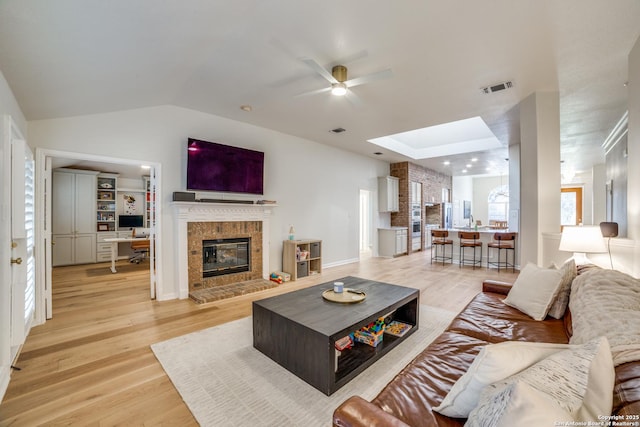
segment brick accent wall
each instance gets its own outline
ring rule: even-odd
[[[262,221],[239,221],[237,222],[188,222],[187,227],[189,292],[196,290],[262,278]],[[250,251],[251,251],[250,270],[251,271],[203,278],[202,253],[202,240],[233,238],[251,238]]]
[[[396,213],[391,213],[391,226],[409,227],[409,235],[410,237],[411,207],[412,203],[410,191],[410,182],[418,182],[422,183],[422,201],[421,206],[423,227],[425,218],[424,206],[425,202],[442,203],[442,189],[447,188],[451,194],[452,184],[452,177],[448,175],[408,162],[390,164],[390,175],[399,178],[399,211]],[[411,237],[408,240],[408,253],[413,252],[411,245]],[[423,229],[421,247],[425,246],[425,237]]]

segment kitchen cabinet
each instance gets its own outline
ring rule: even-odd
[[[62,168],[54,170],[52,184],[52,266],[66,265],[96,262],[96,214],[95,207],[96,181],[97,172]]]
[[[385,228],[378,229],[378,248],[379,256],[386,257],[393,257],[408,253],[408,227],[394,227],[392,228]]]
[[[399,212],[399,178],[389,176],[378,178],[378,208],[380,212]]]

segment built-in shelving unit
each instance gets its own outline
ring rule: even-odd
[[[116,208],[117,174],[105,173],[100,173],[97,178],[97,232],[116,232],[116,217],[117,219]]]
[[[151,228],[154,223],[155,211],[154,213],[155,205],[154,200],[151,199],[155,197],[155,193],[151,187],[151,181],[149,176],[145,176],[143,177],[145,192],[146,192],[145,197],[144,209],[145,211],[144,228]]]
[[[321,240],[308,239],[306,240],[285,240],[283,243],[283,271],[291,275],[291,280],[295,280],[307,276],[321,273],[322,264],[321,263]]]

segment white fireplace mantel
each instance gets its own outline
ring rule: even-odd
[[[267,280],[269,276],[269,247],[270,243],[269,220],[274,204],[248,204],[226,203],[182,202],[171,202],[175,215],[177,237],[175,249],[179,290],[179,298],[184,299],[188,298],[189,291],[188,276],[188,246],[187,224],[191,222],[219,222],[262,221],[262,263],[263,267],[262,276]]]

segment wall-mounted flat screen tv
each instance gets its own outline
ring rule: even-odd
[[[264,152],[257,151],[189,138],[187,145],[187,190],[194,191],[208,191],[242,193],[263,195]]]

